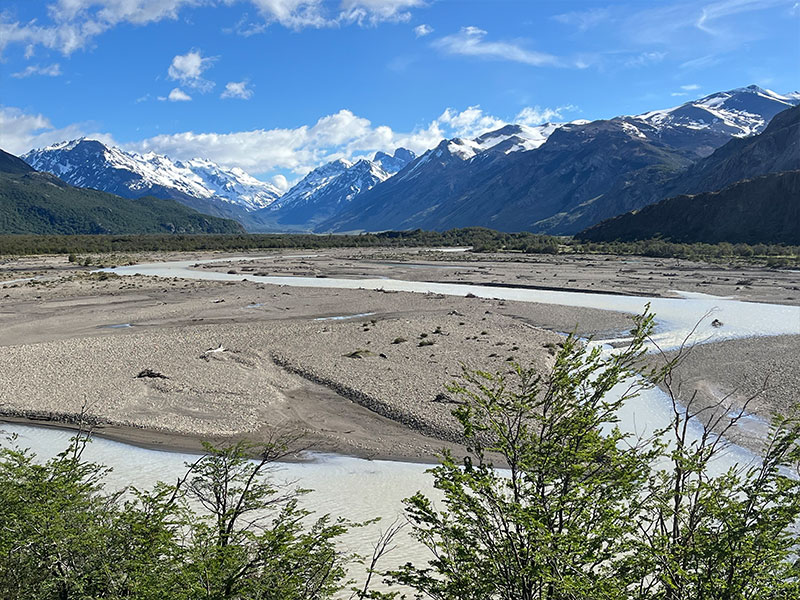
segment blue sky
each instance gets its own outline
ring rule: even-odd
[[[708,93],[756,83],[782,93],[800,88],[800,2],[793,0],[632,1],[628,2],[528,0],[5,0],[0,16],[0,147],[16,153],[85,134],[137,151],[155,150],[175,158],[205,157],[285,184],[330,158],[363,156],[403,144],[420,153],[443,137],[475,135],[504,123],[606,118],[672,106]]]

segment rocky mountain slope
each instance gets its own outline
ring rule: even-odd
[[[750,137],[734,138],[707,157],[694,162],[685,169],[663,180],[656,186],[651,179],[631,180],[605,194],[601,202],[588,202],[581,209],[582,217],[578,223],[588,226],[608,218],[647,206],[663,199],[679,195],[717,191],[740,180],[750,179],[771,173],[800,169],[800,105],[777,114],[762,133]]]
[[[473,140],[444,140],[393,177],[354,199],[351,203],[317,226],[316,231],[350,231],[424,228],[437,230],[475,225],[507,231],[525,230],[544,233],[571,234],[597,222],[630,209],[620,197],[624,190],[657,190],[648,198],[643,194],[630,201],[648,203],[665,197],[657,191],[696,162],[733,138],[745,138],[762,130],[774,115],[800,102],[800,97],[781,95],[753,86],[711,95],[670,109],[635,116],[552,126],[542,134],[543,141],[532,148],[508,153],[502,144],[483,147],[480,138]]]
[[[403,148],[398,148],[392,156],[379,151],[372,160],[363,159],[353,163],[343,159],[336,160],[321,166],[311,172],[268,207],[257,212],[253,216],[259,223],[256,228],[266,230],[311,230],[318,223],[330,217],[342,209],[358,195],[369,190],[388,179],[416,157],[415,153]]]
[[[244,233],[242,226],[234,221],[201,214],[173,200],[148,197],[130,199],[95,190],[73,187],[51,174],[37,171],[19,158],[0,150],[0,234],[100,234],[179,233]]]

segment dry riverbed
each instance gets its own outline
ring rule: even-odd
[[[267,439],[278,431],[299,431],[313,449],[370,457],[427,460],[458,438],[447,385],[457,379],[463,366],[505,372],[513,361],[547,370],[563,331],[605,338],[630,328],[630,317],[616,312],[486,299],[372,291],[285,287],[245,281],[236,283],[96,275],[60,256],[0,260],[0,414],[30,419],[68,421],[83,410],[107,436],[141,444],[168,448],[197,449],[200,439]],[[738,296],[751,300],[800,305],[800,273],[637,258],[597,257],[507,257],[405,250],[344,250],[272,253],[261,261],[206,264],[197,268],[258,274],[327,277],[389,277],[400,279],[541,287],[630,294],[671,295],[674,289]],[[798,338],[792,336],[706,345],[696,349],[684,368],[690,384],[719,393],[750,394],[750,382],[764,370],[778,372],[777,392],[753,405],[764,417],[774,410],[785,411],[798,396]],[[158,260],[202,260],[215,254],[174,254],[94,257],[107,265]],[[33,282],[2,284],[23,277],[37,277]]]

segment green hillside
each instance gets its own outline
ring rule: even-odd
[[[0,234],[105,234],[182,233],[244,233],[244,228],[235,221],[201,214],[172,200],[166,200],[149,197],[138,199],[127,199],[103,192],[70,186],[54,176],[34,170],[15,156],[0,150]]]

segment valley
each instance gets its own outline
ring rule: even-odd
[[[592,256],[535,256],[449,252],[421,249],[343,249],[305,252],[293,250],[228,259],[224,253],[148,253],[127,257],[136,264],[98,272],[57,257],[23,257],[2,262],[0,287],[4,307],[0,315],[1,413],[19,420],[67,424],[84,410],[102,435],[150,447],[197,450],[202,439],[267,438],[284,428],[303,433],[304,445],[315,450],[364,457],[431,462],[442,447],[453,447],[459,440],[446,385],[458,380],[462,367],[504,371],[513,361],[547,370],[564,331],[604,341],[626,336],[633,314],[649,300],[658,316],[659,302],[684,303],[702,318],[706,306],[727,306],[726,296],[736,297],[743,308],[717,330],[706,319],[695,339],[703,341],[712,334],[720,341],[700,346],[682,377],[709,395],[732,393],[734,402],[753,392],[759,377],[772,372],[778,380],[755,405],[761,418],[783,409],[800,390],[795,349],[800,338],[800,274],[796,271],[636,257]],[[754,310],[768,303],[783,317],[752,325],[759,331],[747,334],[748,301]],[[438,284],[447,293],[395,291]],[[160,266],[183,264],[188,271],[170,268],[159,277],[152,276]],[[673,309],[664,304],[662,319],[677,324]],[[768,335],[743,345],[735,339],[744,335]],[[680,333],[663,341],[666,350],[682,338]],[[677,291],[694,293],[697,300],[683,300]],[[148,369],[165,377],[138,376]],[[570,306],[569,295],[585,299]]]

